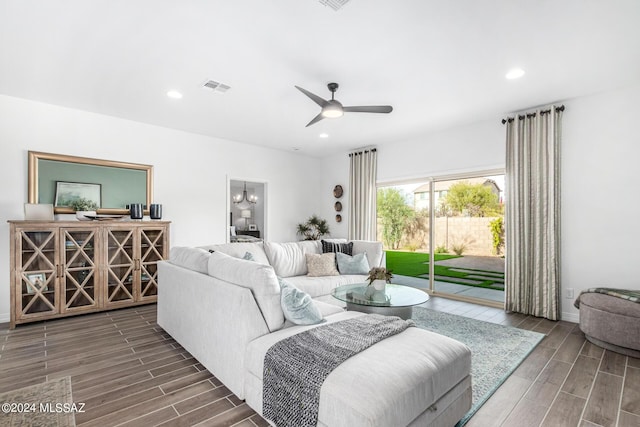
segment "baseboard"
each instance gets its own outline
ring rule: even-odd
[[[579,323],[579,314],[566,312],[562,312],[561,314],[561,318],[563,321],[567,321],[575,323]]]
[[[0,323],[9,323],[10,321],[10,313],[0,313]]]

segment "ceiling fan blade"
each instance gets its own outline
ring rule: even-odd
[[[322,115],[322,113],[320,113],[315,117],[304,127],[308,127],[318,122],[324,118]]]
[[[355,112],[376,113],[389,113],[393,111],[392,106],[352,106],[348,107],[343,107],[343,112]]]
[[[310,92],[303,88],[297,86],[293,86],[296,88],[300,91],[306,95],[321,107],[323,107],[329,102],[322,98]]]

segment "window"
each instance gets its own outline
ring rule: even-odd
[[[394,272],[394,282],[430,290],[442,294],[454,295],[459,298],[474,300],[482,299],[501,304],[504,300],[504,232],[503,228],[504,174],[501,170],[460,176],[438,177],[418,182],[378,186],[378,237],[383,243],[386,253],[387,267]],[[433,208],[428,204],[433,193]]]

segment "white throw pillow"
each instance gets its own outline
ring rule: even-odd
[[[335,253],[331,252],[330,253],[320,254],[306,254],[307,267],[308,271],[307,276],[315,277],[326,276],[336,276],[340,274],[336,268]]]

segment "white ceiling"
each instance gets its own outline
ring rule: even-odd
[[[0,0],[0,93],[238,141],[323,156],[351,148],[399,141],[450,127],[485,120],[500,120],[506,113],[640,82],[640,0],[352,0],[337,12],[315,0]],[[341,85],[335,97],[345,105],[393,105],[392,114],[347,113],[341,119],[325,120],[308,128],[304,127],[319,111],[319,107],[293,87],[298,85],[329,99],[326,83],[334,81]],[[232,86],[224,95],[200,88],[209,78]],[[503,75],[515,65],[527,71],[523,78],[509,82]],[[173,89],[184,93],[181,101],[167,98],[166,91]],[[317,138],[322,131],[331,135],[326,139]]]

